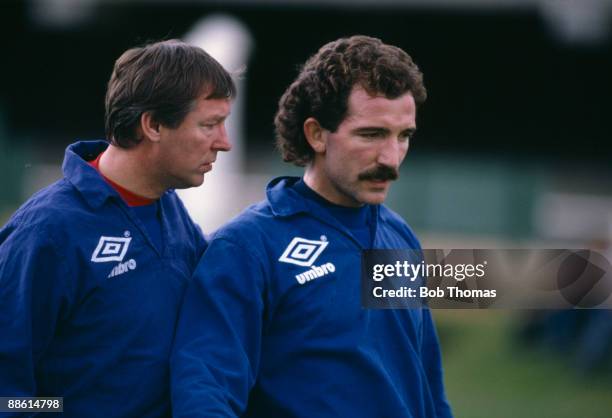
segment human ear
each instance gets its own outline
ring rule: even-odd
[[[150,112],[144,112],[140,118],[140,129],[143,134],[143,136],[153,142],[160,142],[160,130],[161,124],[155,120]]]
[[[306,139],[309,144],[316,153],[324,153],[326,149],[327,136],[328,132],[325,128],[323,128],[315,118],[311,117],[307,118],[303,125],[303,131]]]

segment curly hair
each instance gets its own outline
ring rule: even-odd
[[[286,90],[279,101],[279,106],[275,117],[276,143],[285,161],[301,166],[308,164],[314,158],[314,152],[306,140],[303,130],[304,121],[311,116],[324,128],[334,133],[347,114],[349,96],[354,86],[359,85],[372,95],[383,95],[389,99],[394,99],[408,92],[412,93],[417,107],[426,101],[427,95],[421,71],[406,52],[395,46],[385,44],[379,39],[360,35],[336,40],[321,47],[318,52],[307,60],[296,79]]]
[[[152,117],[161,124],[172,129],[178,127],[194,106],[196,98],[205,93],[209,99],[233,98],[236,93],[236,88],[230,74],[212,57],[202,49],[175,39],[171,39],[127,50],[116,61],[108,85],[105,103],[105,127],[107,139],[117,146],[129,148],[140,142],[137,129],[142,113],[152,112]]]

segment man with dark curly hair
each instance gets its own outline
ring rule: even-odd
[[[402,417],[447,418],[452,416],[444,391],[439,346],[431,315],[428,309],[392,310],[364,310],[360,303],[360,259],[362,249],[421,248],[409,225],[383,204],[392,180],[396,179],[416,127],[416,108],[427,99],[420,70],[403,50],[366,36],[355,36],[328,43],[310,58],[280,100],[276,117],[277,143],[285,160],[306,167],[303,178],[282,177],[272,180],[267,189],[267,200],[250,208],[219,231],[198,266],[184,302],[171,361],[174,417],[239,417],[323,418],[327,417],[376,418]]]

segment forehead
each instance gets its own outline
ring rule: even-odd
[[[198,114],[199,116],[212,117],[226,117],[230,113],[231,103],[231,99],[227,98],[214,99],[208,98],[204,95],[200,95],[195,101],[193,109],[191,113]]]
[[[361,87],[355,86],[349,95],[348,104],[347,115],[341,124],[352,127],[365,126],[377,126],[389,128],[404,129],[416,127],[416,105],[411,92],[407,92],[401,96],[394,99],[389,99],[381,95],[373,96]]]

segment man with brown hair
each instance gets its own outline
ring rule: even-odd
[[[218,152],[231,149],[224,125],[236,89],[233,80],[218,62],[201,49],[173,39],[127,50],[116,62],[106,93],[106,141],[78,142],[67,147],[63,168],[64,178],[36,194],[17,211],[0,232],[0,397],[36,396],[63,397],[64,417],[170,417],[168,358],[184,289],[207,244],[198,226],[193,223],[173,189],[199,186],[212,166]]]
[[[420,70],[403,50],[366,36],[355,36],[328,43],[310,58],[280,100],[276,118],[277,142],[285,160],[306,166],[303,178],[282,177],[272,180],[267,189],[267,200],[254,206],[217,232],[194,274],[181,313],[171,361],[173,415],[177,417],[388,418],[392,417],[447,418],[453,416],[445,397],[439,346],[431,315],[428,309],[392,310],[364,310],[360,303],[360,261],[362,249],[420,249],[419,241],[405,222],[383,204],[392,180],[396,179],[416,127],[416,108],[427,99]]]

